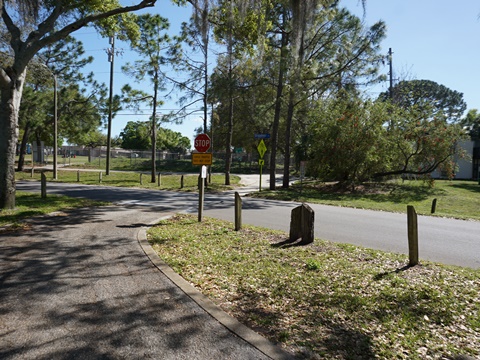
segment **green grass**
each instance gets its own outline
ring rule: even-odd
[[[111,170],[128,171],[144,171],[148,172],[151,168],[151,159],[139,158],[121,158],[112,158],[110,166]],[[164,172],[176,172],[195,173],[199,172],[199,166],[195,165],[192,165],[191,160],[185,159],[187,160],[158,160],[156,164],[157,171]],[[244,174],[248,174],[258,172],[258,164],[254,163],[246,162],[233,161],[231,165],[231,173]],[[83,164],[72,164],[75,168],[96,169],[106,169],[106,158],[95,158],[89,164],[88,159],[83,160]],[[212,172],[223,172],[225,168],[225,162],[220,159],[214,159],[212,166]]]
[[[312,245],[286,247],[274,246],[288,238],[287,234],[253,227],[244,227],[241,231],[235,232],[231,223],[207,218],[200,224],[194,216],[178,215],[151,228],[148,233],[150,242],[159,255],[178,273],[198,288],[226,311],[256,331],[301,357],[316,359],[439,359],[461,354],[480,356],[480,271],[428,263],[408,268],[408,257],[347,245],[343,245],[317,240]]]
[[[181,181],[182,175],[161,175],[161,182],[159,187],[158,182],[158,174],[155,179],[155,183],[151,182],[151,173],[129,172],[123,172],[111,171],[108,177],[103,171],[100,183],[100,171],[74,170],[61,170],[57,172],[57,180],[53,180],[53,172],[45,172],[48,181],[64,182],[71,183],[79,183],[89,185],[103,185],[108,186],[131,187],[165,190],[197,191],[198,187],[198,174],[187,174],[183,175],[183,188],[181,188]],[[212,183],[208,185],[206,191],[219,191],[231,189],[233,187],[224,185],[224,175],[212,175]],[[16,172],[16,180],[40,180],[41,176],[41,172],[35,172],[32,179],[31,172]],[[238,184],[240,178],[237,176],[231,176],[231,185]],[[79,175],[81,181],[77,181]]]
[[[106,202],[94,201],[86,199],[70,198],[65,196],[49,195],[43,200],[39,194],[16,191],[16,209],[12,210],[0,210],[0,226],[11,225],[13,228],[22,226],[22,221],[31,217],[43,215],[58,211],[81,207],[99,206],[107,204]]]
[[[280,200],[284,200],[324,204],[394,212],[405,212],[407,205],[413,205],[418,214],[431,215],[432,201],[437,198],[435,216],[449,217],[480,220],[480,185],[474,181],[459,181],[435,180],[432,188],[426,182],[419,180],[412,180],[404,182],[398,181],[383,183],[366,184],[353,192],[338,188],[333,184],[326,184],[315,181],[307,181],[301,186],[297,184],[288,189],[279,189],[275,191],[263,191],[250,196]]]

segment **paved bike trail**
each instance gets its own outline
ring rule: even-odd
[[[154,253],[145,240],[145,229],[161,217],[169,214],[153,208],[107,206],[58,213],[32,219],[25,229],[14,231],[0,231],[0,359],[251,359],[287,359],[291,356],[223,312],[166,266]]]

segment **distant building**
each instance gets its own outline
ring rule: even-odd
[[[465,158],[460,158],[456,157],[454,160],[456,166],[455,168],[456,170],[454,178],[456,179],[469,180],[479,180],[480,164],[480,140],[463,140],[457,144],[463,149],[464,149],[467,155]],[[432,178],[440,179],[441,178],[446,178],[447,176],[438,169],[431,174]]]

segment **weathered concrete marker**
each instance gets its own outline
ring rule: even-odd
[[[300,238],[302,239],[299,244],[303,245],[311,243],[314,241],[314,212],[312,208],[306,204],[301,204],[303,205],[297,207],[292,210],[291,214],[291,218],[289,240],[291,242],[295,242]]]

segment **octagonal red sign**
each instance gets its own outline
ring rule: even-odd
[[[202,153],[208,151],[211,145],[211,141],[208,135],[206,134],[200,134],[195,138],[194,142],[194,146],[197,151]]]

